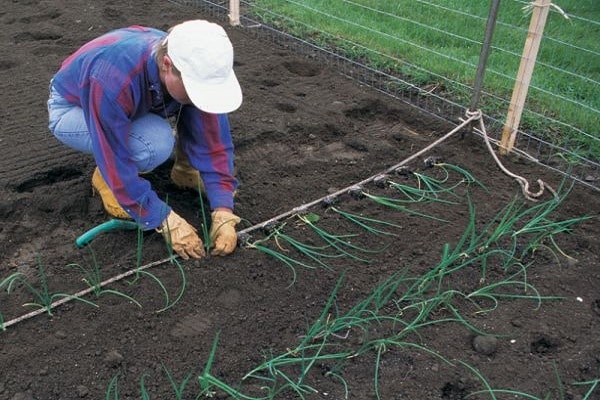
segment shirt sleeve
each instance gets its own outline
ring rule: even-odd
[[[130,115],[133,114],[135,106],[133,89],[126,85],[117,86],[115,80],[103,79],[103,72],[99,71],[89,81],[88,87],[83,90],[89,93],[82,93],[81,99],[88,99],[82,105],[92,140],[93,150],[96,163],[105,180],[121,207],[145,230],[157,228],[171,210],[167,204],[160,200],[148,181],[140,177],[131,156],[128,144],[129,133],[131,125]]]
[[[201,111],[192,106],[184,106],[180,122],[178,126],[178,132],[181,148],[188,157],[191,165],[199,171],[204,184],[206,194],[211,210],[219,207],[234,208],[234,193],[239,183],[233,174],[234,164],[234,147],[227,114],[212,114]]]

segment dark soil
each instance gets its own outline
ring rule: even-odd
[[[98,308],[75,300],[6,328],[0,335],[0,399],[139,399],[144,386],[152,399],[176,399],[165,369],[179,385],[190,376],[182,398],[193,399],[201,390],[197,377],[202,374],[216,336],[220,332],[211,374],[247,395],[267,395],[262,386],[271,386],[271,381],[241,378],[264,361],[294,349],[321,314],[342,278],[326,318],[333,324],[389,277],[403,271],[406,277],[420,277],[440,264],[445,244],[456,245],[469,223],[467,192],[475,205],[475,227],[480,233],[511,200],[530,207],[538,203],[523,201],[518,184],[498,169],[479,138],[468,134],[455,136],[427,154],[467,170],[488,189],[462,183],[454,191],[458,196],[445,195],[453,204],[431,202],[409,207],[439,218],[428,218],[379,206],[369,199],[341,195],[337,208],[399,225],[382,227],[395,236],[371,234],[327,208],[316,206],[309,210],[321,217],[317,225],[337,235],[360,234],[346,240],[377,252],[349,251],[370,262],[359,261],[349,256],[323,259],[327,267],[294,252],[289,244],[268,242],[268,246],[312,265],[292,268],[256,249],[240,246],[232,256],[182,262],[183,276],[175,264],[163,263],[147,270],[160,279],[174,304],[167,311],[155,312],[165,306],[165,297],[156,282],[144,275],[128,277],[105,287],[129,295],[143,306],[111,294],[84,296]],[[591,383],[600,379],[600,230],[596,218],[577,223],[572,232],[555,234],[554,241],[569,258],[557,251],[550,240],[522,257],[527,277],[516,267],[503,268],[500,257],[490,259],[482,282],[482,265],[476,263],[448,277],[438,291],[453,289],[466,294],[514,275],[532,286],[525,293],[522,286],[506,287],[505,293],[556,296],[539,303],[530,299],[500,298],[496,308],[489,300],[477,299],[477,304],[456,296],[430,310],[427,321],[438,321],[397,339],[420,347],[399,343],[377,347],[372,340],[392,337],[405,328],[399,324],[366,324],[328,336],[328,342],[361,355],[316,363],[304,379],[317,393],[304,393],[305,398],[344,399],[346,381],[349,399],[396,399],[461,399],[485,387],[475,368],[493,389],[508,389],[547,399],[600,399],[600,387],[590,393]],[[0,163],[0,280],[20,271],[36,289],[46,281],[51,293],[75,293],[87,287],[79,266],[99,265],[102,280],[169,256],[159,233],[144,234],[140,261],[136,231],[106,233],[96,238],[88,248],[77,249],[74,239],[107,218],[89,183],[94,161],[63,146],[47,132],[46,98],[49,79],[65,57],[88,40],[111,29],[137,23],[164,29],[185,19],[211,17],[167,1],[5,0],[0,15],[2,29]],[[256,36],[252,27],[227,28],[236,50],[236,70],[245,93],[244,105],[231,115],[240,182],[236,212],[245,219],[242,230],[391,168],[452,129],[416,110],[346,78],[316,58]],[[168,181],[169,162],[147,177],[176,210],[200,227],[200,204],[197,194],[177,191]],[[547,218],[553,222],[599,214],[599,194],[575,185],[563,203]],[[35,309],[24,304],[35,300],[22,282],[0,293],[0,312],[6,322]],[[556,189],[563,177],[511,156],[504,162],[533,182],[541,178]],[[317,247],[323,244],[304,223],[288,218],[283,232]],[[398,313],[406,304],[390,301],[379,312],[409,321],[415,310]],[[440,167],[427,168],[421,157],[408,165],[412,171],[440,177]],[[364,190],[384,196],[402,199],[400,192],[368,183]],[[394,175],[393,180],[416,187],[414,175]],[[452,318],[456,309],[478,332],[462,323],[442,320]],[[391,297],[398,300],[408,288],[403,283]],[[277,398],[301,398],[287,388]],[[264,230],[253,230],[251,241],[265,238]],[[298,380],[298,369],[291,367],[282,369]],[[497,399],[526,398],[498,393]],[[118,396],[108,387],[117,381]],[[449,363],[428,353],[425,348],[437,353]],[[518,242],[517,252],[526,248],[526,242]],[[479,314],[475,305],[491,310]],[[451,183],[462,177],[451,172]],[[215,398],[228,397],[218,389]],[[491,399],[490,394],[468,397]],[[540,202],[552,199],[546,192]]]

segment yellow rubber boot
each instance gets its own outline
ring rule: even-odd
[[[120,219],[126,219],[130,220],[132,219],[126,211],[120,206],[115,197],[103,178],[97,166],[93,172],[92,179],[92,185],[95,191],[100,195],[105,209],[107,213],[113,217]]]
[[[176,145],[175,156],[175,162],[172,168],[170,176],[173,183],[181,188],[185,188],[194,190],[204,192],[204,185],[199,173],[199,171],[192,167],[187,157],[180,148]]]

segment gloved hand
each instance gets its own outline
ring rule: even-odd
[[[195,228],[172,210],[165,220],[161,224],[157,231],[161,233],[168,244],[171,244],[172,248],[179,256],[185,260],[191,258],[200,258],[206,255],[204,250],[202,241],[197,234]]]
[[[211,251],[211,255],[218,255],[222,256],[227,255],[233,252],[237,244],[237,233],[234,227],[240,222],[240,218],[228,210],[219,209],[212,212],[211,216],[212,220],[210,235],[213,250]]]

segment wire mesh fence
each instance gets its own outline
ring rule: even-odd
[[[300,54],[317,58],[330,65],[342,74],[456,126],[469,107],[474,92],[473,83],[480,58],[489,4],[448,0],[416,0],[396,1],[334,0],[327,2],[308,0],[254,0],[240,2],[240,24],[249,33],[292,48]],[[600,36],[600,21],[577,15],[551,4],[546,28],[519,128],[516,132],[515,151],[553,170],[569,176],[587,186],[600,191],[600,141],[598,125],[600,118],[600,42],[592,38]],[[511,106],[511,92],[518,78],[517,73],[527,35],[532,3],[517,0],[503,2],[494,27],[494,39],[486,67],[483,89],[478,95],[478,108],[482,111],[488,134],[495,145],[499,144],[507,113]],[[195,6],[205,15],[221,21],[227,21],[231,1],[199,0],[168,0],[173,3]],[[579,2],[577,11],[588,16],[600,15],[600,10],[591,2]]]

